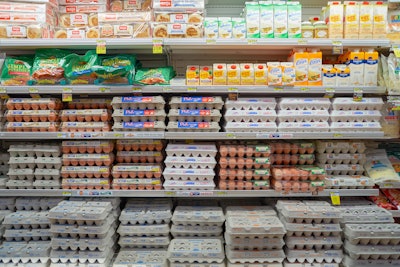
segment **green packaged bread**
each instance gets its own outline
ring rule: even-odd
[[[64,75],[65,57],[71,53],[63,50],[55,49],[40,49],[36,51],[36,52],[32,70],[32,79],[38,84],[47,84],[52,85],[60,83],[60,81],[65,79]]]
[[[81,56],[76,54],[71,54],[65,57],[66,64],[65,65],[65,76],[68,80],[70,84],[93,84],[96,78],[96,75],[93,70],[93,66],[98,65],[98,56],[94,50],[89,50],[86,54]]]
[[[133,55],[123,55],[111,55],[99,56],[99,64],[92,67],[93,71],[97,77],[97,82],[101,84],[132,84],[135,72],[136,61],[136,57]]]
[[[168,67],[152,68],[146,68],[138,69],[135,75],[135,83],[141,85],[169,85],[170,80],[174,77],[175,77],[176,73],[175,72],[171,66],[166,66]]]
[[[1,85],[14,86],[12,85],[19,86],[26,85],[31,78],[31,74],[33,62],[33,56],[17,56],[15,57],[7,57],[4,62],[1,74]]]

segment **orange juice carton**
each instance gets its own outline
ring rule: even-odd
[[[304,49],[294,49],[290,57],[288,61],[289,61],[293,62],[295,69],[296,80],[295,83],[296,86],[307,85],[308,85],[308,67],[309,63],[308,54]]]
[[[350,80],[349,85],[352,86],[363,86],[364,84],[364,52],[357,50],[353,50],[355,51],[349,51],[347,58],[346,64],[347,64],[350,70]]]
[[[302,30],[301,26],[302,20],[302,5],[298,2],[287,2],[288,26],[288,38],[301,38],[302,36]]]
[[[266,64],[261,63],[258,63],[254,64],[254,84],[257,85],[268,85],[268,69]]]
[[[274,6],[272,1],[259,1],[260,11],[260,38],[274,38]]]
[[[373,39],[383,39],[387,38],[386,33],[387,35],[387,25],[388,9],[388,4],[381,1],[378,1],[374,3],[373,8]]]
[[[240,74],[241,84],[244,85],[254,85],[254,68],[253,63],[241,63],[240,66]]]
[[[285,1],[274,1],[274,38],[288,38],[288,11],[287,6]]]
[[[213,66],[213,85],[226,85],[227,83],[227,67],[225,63],[214,63]]]
[[[359,39],[372,39],[373,34],[373,5],[369,2],[365,1],[360,3],[360,12]]]
[[[359,23],[360,7],[358,3],[359,2],[351,1],[345,1],[344,4],[344,38],[347,39],[358,39],[359,37]]]
[[[334,1],[332,2],[328,2],[328,6],[326,10],[326,19],[325,19],[328,26],[328,32],[329,38],[334,39],[342,39],[343,37],[343,26],[344,8],[342,3],[338,1]]]
[[[378,64],[379,56],[378,52],[372,49],[364,52],[364,86],[377,86],[378,68]]]
[[[200,84],[200,80],[199,65],[188,65],[186,71],[186,85],[198,85]]]
[[[334,65],[322,65],[322,74],[323,74],[322,78],[322,82],[323,86],[334,87],[337,85],[337,70],[332,66]]]
[[[339,87],[348,87],[350,84],[350,78],[351,72],[350,74],[350,69],[347,65],[343,64],[338,64],[334,65],[334,67],[336,70],[336,82],[337,80],[336,86]]]
[[[294,66],[292,62],[283,62],[281,63],[282,73],[282,85],[287,86],[294,86],[295,84],[296,75],[295,74],[295,70]]]
[[[199,84],[202,85],[212,85],[213,83],[213,67],[211,66],[200,66],[200,79]]]
[[[259,6],[258,2],[245,2],[245,16],[246,20],[247,38],[260,38],[260,24],[259,26],[260,20],[260,15]]]
[[[241,83],[240,68],[240,64],[227,64],[227,84],[230,85],[240,85]]]
[[[232,21],[231,17],[219,17],[218,20],[218,37],[223,39],[228,38],[228,39],[232,38]]]
[[[281,62],[269,62],[267,63],[268,69],[268,85],[271,86],[278,86],[282,85],[282,69],[280,63]]]
[[[308,52],[308,85],[315,86],[322,86],[322,52],[314,49]]]

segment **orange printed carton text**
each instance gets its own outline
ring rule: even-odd
[[[241,63],[240,66],[240,74],[241,84],[244,85],[254,85],[254,65],[251,63]]]
[[[199,65],[188,65],[186,71],[186,85],[199,85],[200,83]]]
[[[280,62],[269,62],[267,63],[268,69],[268,85],[271,86],[278,86],[282,85],[282,68],[280,64]]]
[[[240,64],[232,63],[234,64],[227,64],[227,71],[226,69],[227,75],[227,84],[230,85],[240,85]]]
[[[358,39],[359,37],[359,25],[360,7],[358,3],[359,2],[351,1],[345,1],[344,4],[344,38],[349,39]]]
[[[301,49],[297,50],[294,50],[290,56],[288,61],[293,62],[295,69],[296,80],[295,83],[296,86],[308,85],[308,63],[309,65],[308,53]]]
[[[258,64],[254,64],[254,84],[257,85],[268,85],[268,69],[266,64],[260,63],[256,63]]]
[[[322,82],[323,86],[335,87],[337,84],[337,70],[332,66],[334,65],[322,65]]]
[[[365,1],[360,3],[360,24],[359,35],[359,39],[372,39],[373,35],[373,4],[367,1]]]
[[[225,63],[214,63],[213,66],[213,85],[226,85],[227,83],[227,67]]]
[[[313,86],[322,86],[322,52],[320,51],[311,51],[309,52],[308,53],[308,85]]]
[[[388,4],[381,1],[377,1],[373,6],[373,39],[383,39],[387,38],[386,33],[387,35],[387,25],[388,9]]]
[[[326,18],[326,22],[328,26],[328,32],[329,38],[334,39],[342,39],[343,37],[343,14],[344,10],[343,5],[341,2],[335,1],[333,2],[328,2],[328,6],[326,10],[327,13]]]
[[[211,66],[200,66],[200,82],[199,80],[200,85],[212,85],[213,83],[213,67]]]
[[[294,86],[295,84],[296,77],[295,70],[294,66],[292,62],[283,62],[281,63],[282,71],[282,85],[287,86]]]

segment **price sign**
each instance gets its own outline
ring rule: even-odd
[[[335,55],[339,55],[343,54],[343,46],[342,41],[334,41],[336,40],[332,41],[332,54]]]
[[[106,41],[104,40],[97,40],[96,53],[99,54],[106,54]]]
[[[340,196],[339,192],[331,192],[330,194],[332,205],[336,205],[337,206],[341,204],[340,197]]]
[[[163,40],[161,39],[153,39],[153,54],[162,54],[163,52]]]
[[[363,97],[363,92],[362,88],[354,88],[353,95],[353,100],[357,102],[361,102]]]
[[[73,98],[72,93],[72,88],[63,88],[62,91],[62,101],[65,102],[72,102]]]
[[[327,88],[325,89],[325,93],[324,97],[327,98],[333,98],[333,97],[335,93],[335,88]]]

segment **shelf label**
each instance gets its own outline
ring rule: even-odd
[[[251,45],[256,44],[258,43],[258,39],[250,38],[251,39],[247,39],[247,43]]]
[[[194,197],[209,196],[213,196],[214,194],[214,192],[212,191],[178,191],[177,193],[176,191],[176,196],[187,196]]]
[[[353,100],[357,102],[361,102],[363,98],[363,89],[361,88],[354,88],[353,93]]]
[[[112,196],[113,194],[114,193],[110,190],[80,190],[75,194],[78,196]]]
[[[300,91],[304,92],[309,91],[310,91],[310,88],[306,87],[302,87],[301,89],[300,87]]]
[[[172,88],[170,87],[163,87],[162,90],[163,92],[167,93],[172,91]]]
[[[343,134],[338,133],[334,133],[333,136],[333,138],[343,138]]]
[[[99,54],[106,54],[106,41],[104,40],[97,40],[96,53]]]
[[[325,89],[325,93],[324,97],[327,98],[333,98],[335,93],[335,88],[327,88]]]
[[[132,93],[141,93],[142,92],[142,88],[140,87],[133,87],[132,89]]]
[[[62,196],[72,196],[72,193],[69,191],[63,191],[62,194]]]
[[[195,87],[188,87],[187,90],[187,92],[197,92],[197,88]]]
[[[393,51],[396,57],[399,58],[400,58],[400,48],[393,48]]]
[[[169,197],[174,196],[176,196],[176,192],[170,191],[166,191],[165,194],[165,196]]]
[[[343,54],[343,46],[342,41],[334,40],[332,42],[332,54],[335,55],[339,55]]]
[[[332,205],[333,205],[337,206],[341,204],[340,197],[340,196],[339,192],[330,192],[330,194]]]
[[[117,138],[123,138],[124,136],[124,134],[122,133],[114,133],[114,137]]]
[[[162,54],[163,52],[163,40],[161,39],[153,39],[153,49],[152,47],[153,54]]]
[[[63,139],[67,138],[67,133],[57,133],[57,138],[62,138]]]
[[[227,133],[226,136],[226,138],[230,138],[235,139],[236,137],[237,136],[233,133]]]
[[[72,102],[73,98],[72,93],[72,88],[63,88],[62,91],[62,101],[65,102]]]
[[[282,87],[274,87],[274,91],[282,91],[285,89]]]
[[[207,40],[206,38],[206,44],[216,44],[216,39],[212,39],[208,38]]]
[[[7,94],[7,89],[3,87],[1,87],[0,90],[0,94]]]
[[[100,87],[99,90],[100,93],[110,93],[111,91],[111,89],[106,87]]]
[[[308,40],[306,39],[298,39],[297,41],[298,45],[304,45],[308,44]]]
[[[31,94],[35,94],[39,93],[39,92],[38,88],[37,88],[32,87],[28,88],[28,93]]]
[[[228,90],[228,92],[233,93],[237,93],[238,92],[238,88],[233,87],[229,87]]]

